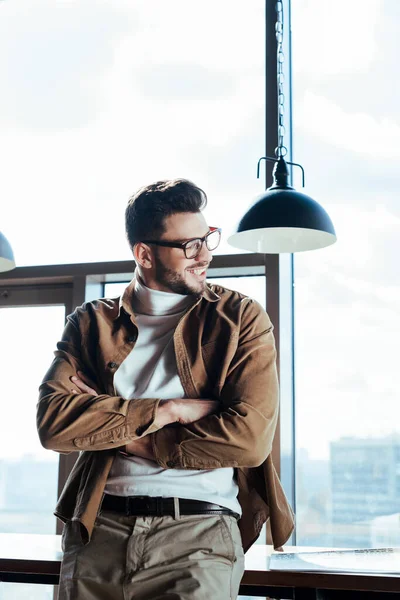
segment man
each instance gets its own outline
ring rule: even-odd
[[[126,232],[136,263],[135,277],[121,298],[86,303],[70,315],[53,362],[41,385],[37,416],[38,432],[44,447],[60,452],[82,451],[59,499],[55,514],[66,523],[63,534],[64,556],[58,597],[62,600],[236,599],[244,566],[243,552],[257,539],[263,524],[269,517],[275,548],[286,542],[293,529],[293,518],[270,458],[278,412],[278,391],[272,326],[266,312],[254,301],[236,292],[206,283],[206,272],[220,238],[220,230],[208,226],[201,211],[207,202],[204,192],[186,179],[159,182],[141,189],[130,199],[126,212]]]

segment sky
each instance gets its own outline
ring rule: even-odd
[[[263,190],[263,179],[256,180],[257,159],[264,154],[264,0],[204,0],[200,3],[172,0],[6,0],[0,2],[0,156],[1,229],[12,243],[18,265],[49,264],[131,259],[124,233],[123,214],[127,199],[140,186],[161,178],[187,177],[205,189],[210,199],[206,215],[210,224],[224,228],[220,253],[237,253],[225,240],[252,199]],[[343,436],[376,437],[399,433],[398,385],[400,271],[398,265],[400,218],[398,161],[400,152],[398,53],[400,6],[399,0],[292,0],[293,82],[293,160],[302,164],[306,172],[306,192],[327,208],[337,230],[338,242],[329,248],[295,256],[296,358],[296,431],[298,447],[306,450],[311,458],[328,459],[330,442]],[[56,339],[55,320],[49,317],[42,359],[31,370],[43,375],[50,356],[50,340]],[[13,396],[15,382],[11,378],[6,387],[7,397]],[[36,398],[37,376],[25,375],[30,382]],[[7,318],[3,318],[0,331],[7,332]],[[28,312],[24,322],[33,327]]]

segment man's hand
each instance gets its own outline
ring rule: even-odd
[[[159,426],[163,426],[177,422],[181,424],[187,424],[198,420],[216,411],[219,403],[211,400],[175,399],[177,400],[162,400],[158,411],[160,416],[155,419]],[[153,461],[155,457],[153,451],[150,436],[145,436],[137,440],[128,443],[125,447],[127,453],[142,457]]]
[[[151,439],[152,438],[148,435],[139,439],[129,442],[125,447],[125,451],[129,454],[135,455],[150,460],[154,460],[155,458],[152,447]]]
[[[73,385],[77,387],[79,391],[71,387],[71,393],[88,393],[96,396],[100,394],[93,388],[94,385],[82,372],[78,371],[76,376],[71,377],[71,381]]]
[[[172,399],[170,400],[161,400],[158,409],[156,419],[156,424],[160,428],[173,423],[178,423],[183,425],[195,422],[218,411],[219,402],[213,400],[199,399]],[[144,436],[141,438],[130,442],[124,447],[127,453],[151,460],[155,459],[150,436]],[[78,371],[76,376],[71,377],[71,381],[74,387],[71,387],[71,393],[88,393],[97,396],[98,392],[95,390],[94,385],[82,372]]]
[[[216,413],[219,405],[218,401],[202,399],[177,399],[173,401],[172,410],[173,416],[175,416],[175,421],[183,425],[195,422],[211,414]]]
[[[219,401],[204,399],[169,399],[167,400],[161,400],[157,411],[156,424],[161,428],[171,423],[188,424],[199,420],[218,411]],[[98,392],[95,390],[94,385],[82,372],[78,371],[76,376],[71,377],[71,382],[78,390],[71,388],[71,393],[88,393],[97,396]]]

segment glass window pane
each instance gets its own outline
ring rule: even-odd
[[[106,283],[104,286],[104,297],[107,298],[115,298],[119,296],[123,293],[129,282],[127,280],[126,282]]]
[[[348,3],[325,0],[292,0],[293,64],[293,119],[294,159],[305,167],[308,193],[327,209],[336,227],[339,242],[327,249],[295,255],[297,467],[297,543],[345,547],[391,546],[400,544],[400,428],[398,394],[398,370],[400,315],[399,310],[400,284],[398,263],[399,235],[398,171],[399,135],[397,94],[387,94],[388,86],[399,86],[393,69],[397,69],[399,14],[397,0],[382,2],[358,0]]]
[[[1,600],[54,600],[53,591],[54,587],[49,585],[27,584],[13,583],[7,583],[1,582],[0,585],[1,594],[0,596]]]
[[[2,417],[0,423],[0,532],[15,533],[55,533],[56,522],[53,514],[57,497],[59,455],[41,447],[36,428],[36,406],[38,398],[38,387],[52,360],[56,341],[64,325],[65,313],[65,306],[36,306],[34,307],[5,307],[0,309],[0,327],[2,343],[0,345],[0,362],[3,366],[2,387]]]
[[[210,198],[206,214],[210,225],[223,226],[223,240],[217,252],[224,253],[240,252],[226,245],[226,238],[252,199],[263,190],[263,181],[256,178],[257,159],[264,154],[265,68],[265,0],[203,0],[200,4],[183,0],[112,0],[59,1],[37,0],[32,11],[32,0],[0,3],[0,78],[4,83],[0,97],[0,158],[1,164],[0,197],[7,198],[7,211],[2,213],[2,230],[13,244],[18,265],[73,263],[131,259],[124,231],[124,211],[129,196],[141,186],[163,178],[186,177],[204,188]]]
[[[245,276],[241,277],[222,277],[214,278],[212,277],[208,278],[208,282],[220,285],[232,290],[238,291],[256,300],[265,308],[266,302],[266,280],[265,276]]]

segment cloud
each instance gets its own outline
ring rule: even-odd
[[[338,0],[334,2],[317,0],[298,0],[292,4],[292,21],[293,63],[297,73],[305,75],[315,81],[328,80],[334,75],[348,73],[352,74],[365,72],[369,69],[378,49],[377,30],[382,8],[380,0]]]
[[[317,138],[334,147],[366,156],[375,157],[378,162],[387,159],[395,160],[400,158],[400,125],[395,121],[384,116],[377,118],[365,113],[355,111],[351,112],[328,99],[319,95],[308,89],[302,98],[297,97],[294,112],[293,123],[295,132],[306,132],[310,139]]]
[[[165,103],[165,94],[171,101],[178,102],[181,106],[193,102],[197,103],[205,100],[219,98],[229,98],[235,90],[235,78],[223,71],[212,70],[201,65],[178,64],[158,65],[143,69],[135,74],[136,88],[144,97],[149,97],[161,103]]]
[[[236,164],[241,140],[255,134],[253,166],[241,179],[254,182],[254,196],[260,184],[255,177],[255,162],[262,151],[264,89],[262,4],[247,7],[241,2],[195,5],[184,2],[128,2],[120,0],[112,4],[98,1],[94,2],[37,3],[33,20],[29,19],[29,4],[25,2],[17,18],[3,18],[10,30],[2,41],[5,49],[13,48],[5,74],[10,90],[3,100],[3,117],[0,156],[2,167],[0,193],[8,202],[8,214],[2,217],[2,228],[13,242],[18,264],[29,264],[117,260],[130,257],[123,229],[123,214],[127,198],[140,186],[156,179],[180,176],[188,177],[205,187],[211,200],[209,219],[219,225],[223,220],[228,232],[240,215],[242,195],[227,183]],[[23,61],[28,59],[28,49],[33,43],[32,77],[28,85],[24,78]],[[55,38],[65,21],[65,29],[58,44]],[[60,58],[62,69],[56,74],[54,66]],[[230,15],[229,28],[225,25],[227,7]],[[48,89],[45,84],[54,76],[54,85]],[[71,59],[65,54],[72,43]],[[247,201],[253,194],[249,186]]]
[[[136,0],[135,5],[136,15],[139,22],[139,30],[136,35],[127,37],[123,42],[127,60],[138,68],[161,64],[165,65],[184,62],[193,65],[206,65],[228,73],[254,71],[264,64],[264,33],[265,29],[264,8],[262,1],[249,3],[242,0],[204,0],[200,3],[190,2],[186,0],[151,0]]]
[[[2,130],[18,128],[26,130],[63,130],[80,127],[95,119],[102,106],[102,99],[99,93],[99,87],[104,73],[112,66],[114,41],[128,30],[126,18],[111,3],[82,1],[82,5],[75,2],[52,2],[35,0],[35,11],[31,10],[28,2],[10,3],[0,7],[0,78],[8,84],[2,86],[0,101],[0,121]]]
[[[400,241],[400,216],[394,214],[383,204],[376,203],[374,207],[362,209],[358,206],[353,206],[349,197],[349,204],[324,204],[332,219],[338,236],[338,241],[332,246],[316,252],[309,252],[297,255],[298,269],[307,276],[322,277],[326,275],[330,277],[340,274],[349,281],[353,279],[359,287],[362,282],[366,282],[373,294],[383,286],[395,286],[400,285],[400,272],[397,258]]]

